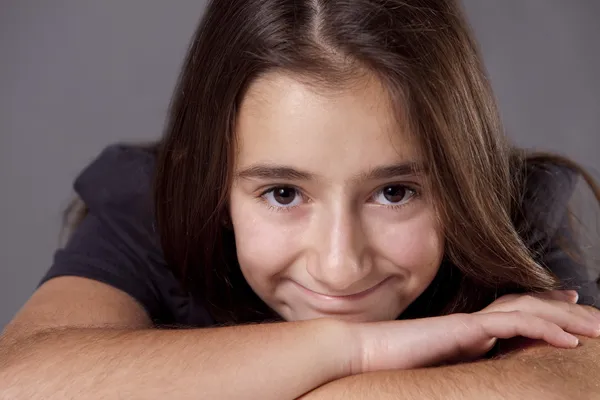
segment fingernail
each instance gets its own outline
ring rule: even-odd
[[[577,303],[579,299],[579,295],[577,291],[575,290],[565,290],[561,291],[565,296],[568,302],[575,304]]]
[[[579,339],[575,336],[566,332],[564,332],[564,335],[563,335],[570,347],[577,347],[579,343]]]
[[[577,303],[579,299],[579,295],[577,291],[573,290],[572,291],[572,296],[571,294],[572,303],[576,304]]]

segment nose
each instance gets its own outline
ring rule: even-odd
[[[367,252],[367,236],[364,231],[360,217],[347,206],[345,210],[339,206],[337,210],[324,212],[324,215],[314,219],[316,232],[312,236],[314,240],[313,244],[314,256],[309,258],[307,268],[308,272],[320,287],[320,289],[331,295],[348,295],[367,288],[356,286],[372,271],[372,261]]]

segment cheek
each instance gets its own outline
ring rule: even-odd
[[[278,219],[267,210],[259,204],[237,204],[232,201],[231,216],[234,228],[238,261],[245,278],[252,284],[264,284],[265,280],[282,272],[293,262],[298,245],[298,234],[297,229],[290,228],[281,223],[277,223]]]
[[[444,239],[440,228],[432,213],[424,213],[413,219],[399,223],[384,223],[375,236],[375,240],[379,251],[383,257],[409,274],[411,279],[428,285],[437,272],[442,261],[444,250]]]

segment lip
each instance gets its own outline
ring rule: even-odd
[[[356,301],[364,298],[368,296],[374,292],[386,283],[390,278],[388,277],[370,288],[363,291],[348,295],[341,295],[339,296],[320,293],[307,288],[304,286],[296,282],[294,282],[301,290],[312,296],[325,301],[334,302],[347,302]]]

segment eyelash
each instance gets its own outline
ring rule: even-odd
[[[276,185],[268,188],[260,193],[257,198],[271,211],[278,212],[289,212],[298,207],[299,205],[284,207],[274,206],[270,204],[265,200],[265,196],[270,193],[279,188],[286,188],[295,190],[297,194],[302,197],[305,197],[301,190],[294,186],[290,185]],[[393,210],[397,210],[406,206],[420,196],[419,190],[413,186],[405,184],[387,184],[374,191],[370,196],[371,199],[382,192],[386,188],[392,186],[399,186],[412,192],[411,196],[408,200],[401,204],[385,205],[380,205]]]
[[[281,188],[285,188],[292,189],[296,191],[299,196],[305,197],[300,189],[290,185],[276,185],[272,186],[261,192],[258,198],[270,211],[281,212],[289,212],[298,207],[300,205],[286,207],[282,207],[274,206],[268,203],[265,198],[266,195],[273,192],[276,189]]]

